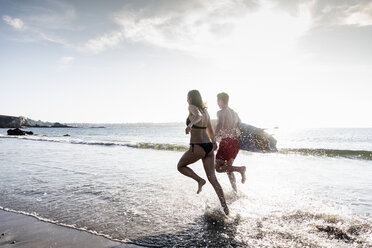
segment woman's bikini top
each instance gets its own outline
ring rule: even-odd
[[[192,128],[199,129],[206,129],[206,127],[199,126],[195,125],[193,125]],[[191,119],[187,118],[186,123],[186,125],[189,125],[191,121],[189,120]]]

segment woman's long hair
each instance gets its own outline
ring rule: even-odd
[[[188,97],[190,100],[190,104],[195,105],[203,113],[206,108],[206,106],[202,99],[200,92],[197,90],[192,90],[188,92]]]

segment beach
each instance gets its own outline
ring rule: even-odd
[[[47,248],[56,247],[60,248],[65,247],[72,247],[111,248],[134,248],[139,246],[112,241],[106,238],[82,231],[69,228],[46,222],[40,221],[33,217],[1,210],[0,211],[0,247],[4,247],[26,248],[30,247]]]
[[[72,239],[62,240],[70,235],[76,235],[76,242],[89,242],[79,238],[83,235],[100,247],[108,247],[120,245],[134,245],[150,247],[311,247],[370,247],[372,230],[371,161],[369,157],[372,152],[371,145],[372,129],[357,129],[341,130],[337,129],[303,130],[294,134],[276,133],[279,151],[275,153],[240,152],[234,164],[247,166],[247,183],[240,184],[240,174],[236,175],[238,182],[238,194],[233,193],[226,174],[216,174],[224,190],[231,214],[228,218],[223,214],[213,188],[207,183],[200,194],[196,194],[197,186],[195,182],[179,173],[176,168],[177,162],[188,145],[188,136],[184,134],[184,124],[167,124],[109,125],[105,128],[92,128],[83,125],[72,129],[30,128],[37,136],[10,137],[5,134],[6,130],[1,128],[0,145],[0,208],[9,210],[13,213],[1,211],[2,228],[13,230],[6,239],[6,243],[16,241],[20,245],[36,238],[49,243],[48,232],[36,233],[38,225],[46,226],[39,230],[57,230],[60,238],[56,247],[68,247]],[[201,177],[206,178],[200,161],[191,166]],[[21,235],[25,220],[31,231],[26,238]]]
[[[75,0],[0,0],[0,7],[0,182],[0,247],[94,247],[112,248],[119,247],[185,248],[193,247],[228,248],[372,248],[372,48],[372,0],[215,0],[117,0],[97,1]]]

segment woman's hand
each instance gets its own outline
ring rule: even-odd
[[[190,134],[188,133],[191,131],[191,127],[189,126],[187,126],[185,130],[186,134]]]
[[[217,143],[215,142],[211,143],[213,144],[213,151],[217,150]]]

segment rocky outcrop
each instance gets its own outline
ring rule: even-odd
[[[241,134],[239,138],[240,140],[240,149],[249,151],[260,152],[276,152],[277,150],[276,143],[277,145],[277,140],[271,135],[265,132],[264,129],[259,128],[243,123],[239,123],[239,128],[241,132]]]
[[[14,129],[9,129],[7,132],[8,135],[33,135],[33,132],[29,131],[24,131],[18,128]]]
[[[49,122],[44,122],[39,120],[37,121],[28,118],[22,117],[18,117],[10,116],[0,115],[0,128],[15,128],[28,127],[49,128],[72,128],[72,126],[65,125],[58,122],[53,123]]]
[[[238,125],[240,132],[239,140],[240,144],[240,149],[243,150],[255,152],[274,152],[278,151],[276,146],[277,140],[273,136],[265,132],[265,130],[248,124],[243,123],[239,123]],[[217,123],[217,120],[213,119],[212,118],[211,122],[212,127],[215,131]]]
[[[0,128],[19,128],[25,124],[25,118],[21,117],[17,117],[11,116],[0,115]]]
[[[72,127],[64,124],[62,124],[58,122],[55,123],[51,125],[53,126],[50,127],[57,128],[70,128]]]

